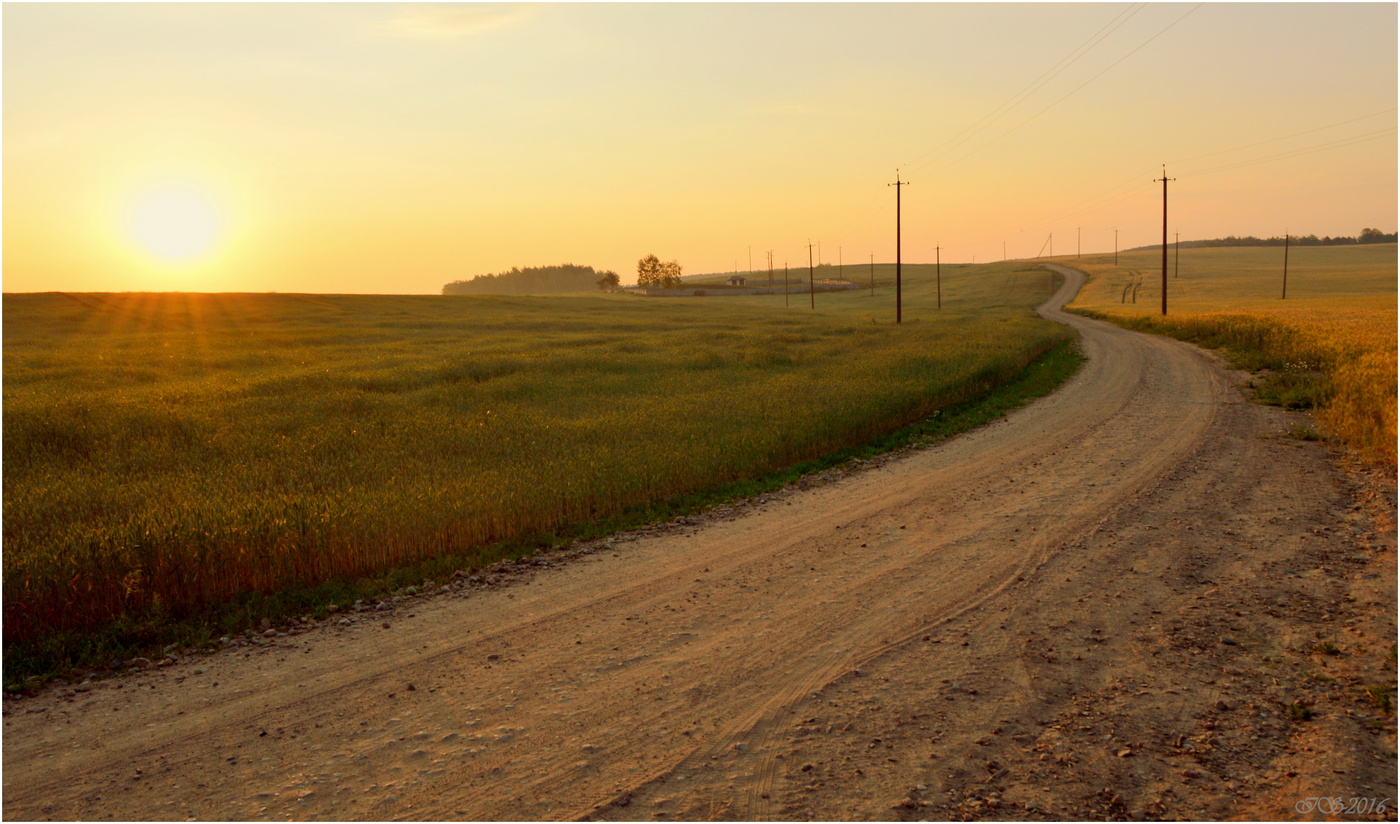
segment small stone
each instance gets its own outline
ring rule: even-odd
[[[1239,644],[1234,638],[1226,636],[1221,638],[1220,641],[1221,644],[1233,646]]]
[[[391,624],[387,622],[383,622],[385,623],[382,623],[382,628],[387,630],[391,628]]]
[[[341,618],[338,623],[342,626],[350,626],[352,622],[349,618]]]
[[[137,657],[128,662],[131,667],[144,668],[152,666],[153,663],[150,659],[142,657]]]
[[[486,658],[489,661],[499,660],[500,656],[501,655],[493,653],[487,655]]]
[[[1124,748],[1120,750],[1116,753],[1117,757],[1121,758],[1125,758],[1130,757],[1134,755],[1133,750]]]
[[[1227,703],[1222,700],[1218,700],[1214,705],[1214,708],[1219,711],[1224,712],[1229,711],[1231,708]]]
[[[278,636],[277,630],[273,629],[267,629],[262,632],[263,637],[268,638],[273,638]]]

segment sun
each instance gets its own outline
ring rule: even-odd
[[[204,189],[192,183],[180,181],[149,186],[137,193],[130,203],[127,215],[127,230],[131,238],[148,254],[166,263],[194,263],[207,257],[224,231],[224,219],[216,202]]]

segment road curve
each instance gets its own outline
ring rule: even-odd
[[[830,713],[833,696],[864,695],[871,707],[917,700],[921,687],[875,682],[882,663],[920,645],[951,673],[966,652],[952,626],[998,627],[1034,594],[1037,570],[1075,548],[1145,491],[1199,458],[1214,422],[1245,402],[1225,373],[1192,348],[1061,312],[1083,281],[1079,272],[1054,266],[1065,284],[1039,311],[1080,331],[1087,362],[1061,390],[984,428],[834,482],[776,496],[722,518],[643,533],[554,568],[534,568],[511,585],[404,603],[390,615],[183,661],[66,697],[52,696],[8,704],[3,745],[4,816],[9,819],[238,819],[293,818],[371,819],[766,818],[815,814],[792,799],[814,770],[795,749],[815,718]],[[1012,666],[1000,679],[1010,708],[1037,700],[1030,676]],[[868,802],[855,786],[844,791],[852,814]]]

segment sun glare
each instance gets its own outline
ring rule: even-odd
[[[174,263],[193,263],[208,254],[223,230],[223,219],[213,199],[198,187],[187,183],[174,183],[151,187],[141,192],[133,199],[128,214],[127,227],[131,237],[149,254],[165,262]]]

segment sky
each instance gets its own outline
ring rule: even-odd
[[[1029,3],[217,4],[5,3],[3,12],[3,291],[191,291],[437,294],[446,282],[521,267],[571,263],[616,271],[629,284],[643,255],[678,260],[687,274],[790,266],[806,266],[808,255],[847,266],[895,260],[897,195],[904,262],[970,262],[1109,251],[1160,242],[1165,164],[1171,239],[1280,234],[1357,235],[1364,227],[1397,230],[1397,6],[1393,3]]]

